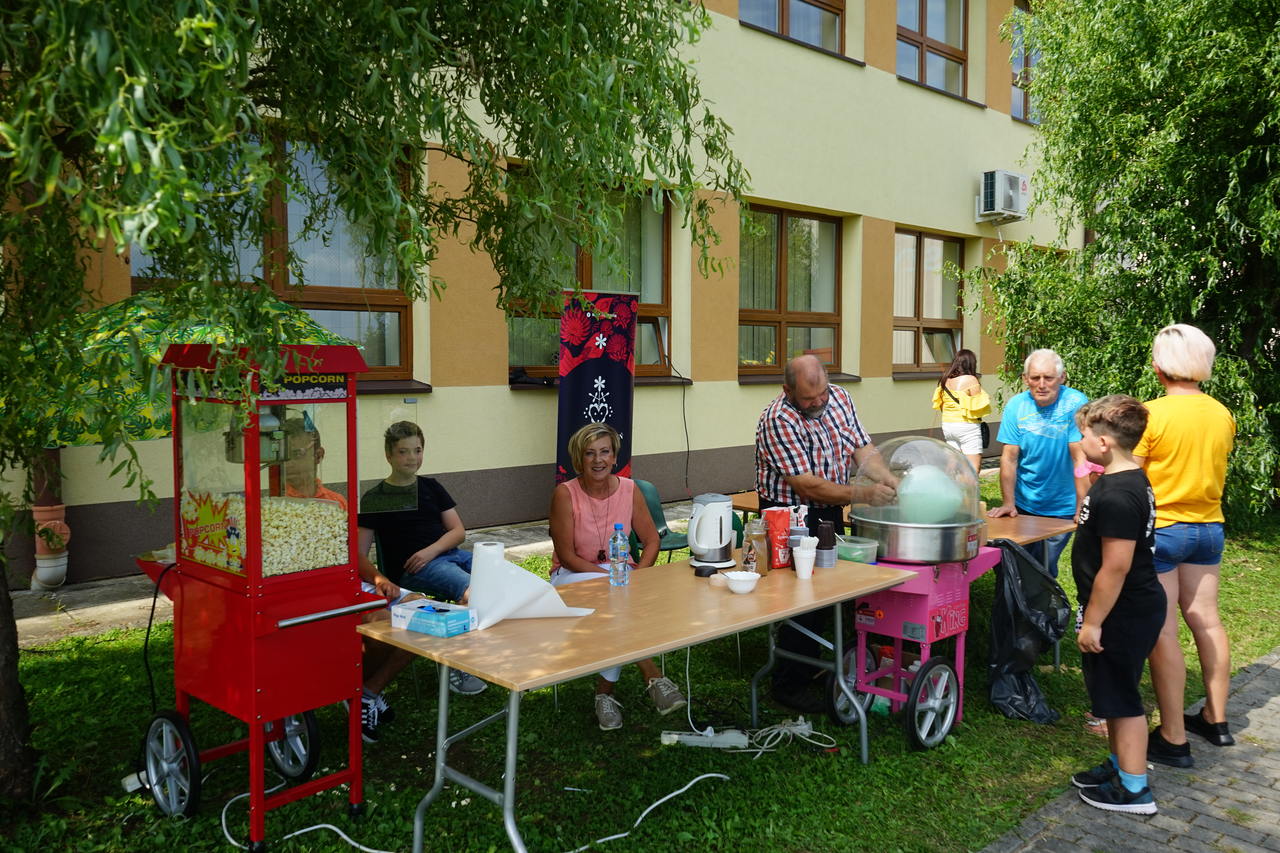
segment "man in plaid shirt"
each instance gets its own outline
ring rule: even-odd
[[[783,391],[762,413],[756,431],[757,490],[761,510],[775,506],[807,506],[810,535],[816,535],[820,520],[832,521],[838,533],[844,530],[844,506],[852,502],[884,504],[895,498],[896,479],[891,476],[857,417],[852,400],[844,389],[829,384],[825,366],[813,355],[803,355],[789,361],[784,370]],[[772,674],[774,700],[802,712],[817,713],[823,710],[823,701],[811,687],[818,670],[809,665],[781,659]],[[820,654],[820,644],[785,624],[778,634],[778,647],[815,658]],[[817,633],[825,629],[827,610],[823,608],[792,620]],[[854,487],[851,482],[858,468],[863,465],[881,481],[864,487]]]

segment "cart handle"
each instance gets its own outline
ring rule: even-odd
[[[387,605],[386,599],[380,599],[362,602],[347,606],[279,620],[276,624],[277,630],[345,615],[355,614],[382,608]]]

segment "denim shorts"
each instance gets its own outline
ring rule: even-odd
[[[1154,561],[1157,574],[1171,571],[1181,563],[1210,566],[1220,564],[1224,545],[1224,528],[1221,522],[1206,523],[1176,523],[1155,530],[1155,548]]]

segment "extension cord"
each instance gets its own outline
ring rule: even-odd
[[[802,717],[794,721],[788,720],[775,725],[780,730],[786,731],[796,736],[807,736],[813,733],[813,725]]]
[[[661,733],[661,743],[665,745],[680,744],[692,746],[727,749],[745,749],[748,745],[748,737],[743,731],[733,729],[709,733],[665,731]]]

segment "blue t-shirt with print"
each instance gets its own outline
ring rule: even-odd
[[[1015,505],[1020,510],[1037,515],[1063,517],[1071,517],[1076,511],[1076,495],[1073,467],[1068,444],[1081,441],[1082,436],[1075,423],[1074,414],[1087,400],[1086,394],[1063,385],[1054,404],[1046,407],[1038,406],[1028,390],[1018,394],[1005,406],[998,435],[999,442],[1020,447],[1016,473]]]

